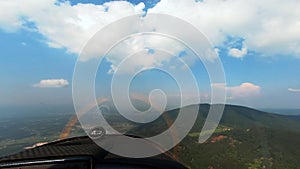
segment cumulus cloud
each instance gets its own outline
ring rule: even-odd
[[[241,49],[235,48],[229,48],[229,55],[240,58],[246,55],[248,50],[252,50],[265,55],[272,55],[276,54],[289,55],[300,57],[300,10],[300,1],[296,0],[283,1],[277,0],[254,0],[250,1],[246,0],[206,0],[202,1],[188,0],[183,1],[171,0],[161,0],[157,5],[147,11],[150,13],[163,13],[172,15],[183,19],[187,21],[204,33],[215,46],[223,46],[228,36],[239,37],[244,39],[244,45]],[[107,2],[102,5],[88,4],[80,4],[72,5],[67,1],[45,0],[41,1],[31,0],[22,1],[16,0],[11,0],[7,1],[0,1],[0,28],[11,33],[20,29],[37,32],[45,37],[43,41],[53,48],[64,48],[71,53],[79,54],[86,43],[97,31],[109,24],[121,18],[139,13],[141,17],[146,13],[142,10],[146,7],[142,2],[137,5],[134,5],[126,1],[115,1]],[[110,60],[112,62],[118,62],[121,53],[114,55]],[[131,25],[125,25],[117,30],[131,29]],[[128,46],[134,48],[136,43],[133,40]],[[118,30],[113,33],[118,34]],[[176,29],[183,29],[179,27]]]
[[[144,14],[143,8],[145,7],[143,3],[141,3],[135,6],[128,2],[124,1],[115,1],[104,3],[103,5],[83,4],[71,5],[68,1],[62,2],[58,2],[55,0],[45,0],[41,1],[31,0],[22,1],[16,0],[10,0],[8,1],[0,1],[0,28],[9,32],[13,32],[19,29],[29,29],[38,32],[46,38],[46,42],[50,47],[57,48],[65,48],[69,52],[78,54],[86,43],[97,31],[110,23],[127,16],[135,14]]]
[[[300,92],[300,89],[292,88],[288,88],[288,91],[293,92]]]
[[[212,87],[219,88],[226,88],[227,92],[227,98],[230,99],[248,98],[250,97],[259,96],[261,92],[261,87],[252,83],[248,82],[246,82],[236,86],[226,86],[226,85],[221,83],[219,84],[212,84]]]
[[[241,58],[245,56],[246,55],[248,51],[247,52],[247,47],[243,46],[242,49],[234,48],[230,48],[228,54],[233,57],[237,58]]]
[[[245,83],[240,84],[242,85],[230,87],[227,88],[228,92],[231,96],[229,97],[234,98],[238,98],[251,97],[260,95],[261,87],[252,83],[247,82]]]
[[[188,0],[183,1],[171,0],[161,0],[156,6],[148,11],[150,13],[164,13],[173,15],[186,20],[198,28],[217,46],[222,45],[226,40],[228,36],[240,37],[245,39],[245,43],[249,49],[265,55],[272,55],[277,54],[292,55],[300,58],[300,50],[298,46],[300,45],[300,10],[300,1],[296,0],[283,1],[277,0],[267,0],[262,2],[261,0],[225,0],[206,0],[202,1]]]
[[[60,88],[65,87],[69,85],[69,82],[67,80],[63,79],[49,79],[45,80],[42,80],[38,83],[33,85],[33,87],[44,88]]]
[[[117,67],[123,64],[118,71],[130,74],[135,72],[138,69],[145,69],[153,67],[162,67],[166,65],[171,65],[173,66],[177,64],[175,62],[176,58],[172,56],[178,56],[181,52],[185,50],[185,46],[171,39],[162,36],[145,35],[139,36],[132,38],[134,39],[129,39],[125,40],[114,47],[111,52],[106,55],[106,59],[112,63],[109,73],[113,73],[116,71]],[[188,62],[190,65],[193,64],[195,59],[190,55],[190,57],[185,57],[185,62]],[[163,64],[168,63],[170,64]]]
[[[134,5],[126,1],[115,1],[107,2],[102,5],[88,4],[77,4],[72,6],[68,1],[62,2],[58,2],[55,0],[38,1],[32,0],[25,1],[11,0],[9,1],[0,1],[0,28],[10,32],[20,29],[35,31],[46,37],[45,43],[50,47],[55,48],[64,48],[71,53],[79,54],[85,45],[95,33],[116,20],[132,15],[136,14],[142,18],[145,13],[143,10],[146,6],[142,2],[137,5]],[[163,49],[169,52],[173,56],[177,56],[185,47],[181,44],[174,42],[174,40],[161,36],[137,36],[123,41],[123,43],[117,45],[106,57],[108,61],[112,63],[109,73],[113,73],[122,60],[127,56],[148,48],[159,49]],[[136,69],[141,65],[145,68],[160,65],[164,62],[170,60],[169,56],[161,57],[148,57],[144,54],[142,58],[136,59],[131,59],[132,63],[125,72],[133,72],[128,69]],[[87,50],[84,56],[80,57],[80,61],[86,61],[94,57],[99,57],[105,54],[107,48],[95,45]],[[106,38],[105,43],[108,44],[123,31],[135,33],[132,25],[121,25]],[[99,44],[100,39],[93,44]],[[153,30],[152,25],[149,25]],[[191,59],[189,62],[192,63]]]

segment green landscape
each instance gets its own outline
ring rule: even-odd
[[[210,105],[206,104],[201,104],[197,120],[188,136],[176,147],[172,151],[174,155],[178,160],[191,168],[226,169],[287,169],[300,169],[300,116],[290,116],[268,113],[240,106],[226,105],[222,119],[219,126],[211,137],[203,144],[198,144],[198,137],[208,112]],[[167,129],[167,125],[161,125],[165,121],[161,118],[138,129],[142,136],[149,136],[157,134]],[[175,119],[179,110],[167,111],[168,116]]]
[[[199,134],[206,118],[210,105],[206,104],[201,104],[196,122],[190,132],[181,143],[171,150],[175,158],[190,168],[227,169],[262,169],[266,168],[279,169],[295,169],[300,168],[299,162],[300,158],[300,116],[292,116],[269,113],[245,107],[230,105],[226,105],[220,124],[213,134],[205,143],[199,144],[198,141]],[[71,117],[75,115],[74,113],[52,113],[48,114],[22,117],[16,118],[2,117],[0,124],[1,135],[0,138],[0,155],[3,156],[20,151],[37,143],[53,141],[58,139],[60,133]],[[144,137],[153,136],[167,129],[168,125],[161,117],[152,122],[145,125],[140,125],[126,121],[120,117],[114,112],[109,116],[111,124],[118,130],[122,132],[129,130],[127,133]],[[70,137],[85,135],[78,122],[73,128]],[[173,121],[175,120],[179,111],[176,109],[164,113]],[[189,109],[190,105],[184,108]]]

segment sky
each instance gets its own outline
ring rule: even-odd
[[[72,104],[72,80],[76,62],[83,63],[90,61],[94,58],[78,58],[85,45],[94,34],[106,26],[124,17],[138,14],[141,18],[153,13],[162,13],[177,17],[188,22],[202,32],[207,38],[215,50],[223,65],[226,79],[227,103],[248,106],[256,108],[300,108],[300,10],[300,2],[296,0],[281,1],[277,0],[267,0],[262,2],[258,0],[205,0],[201,1],[187,0],[183,1],[167,0],[149,0],[143,1],[139,0],[123,1],[94,0],[90,1],[84,0],[43,0],[39,1],[33,0],[1,0],[0,5],[0,43],[1,49],[0,60],[0,105],[26,105],[47,104],[51,105]],[[209,84],[209,79],[201,62],[189,59],[192,54],[180,44],[163,37],[146,36],[126,41],[116,46],[100,66],[95,80],[97,96],[101,97],[109,95],[111,78],[116,71],[116,67],[122,60],[124,51],[134,50],[135,47],[144,49],[150,57],[145,58],[133,57],[129,65],[124,68],[125,76],[132,75],[136,68],[147,68],[167,63],[181,71],[177,75],[185,78],[186,71],[178,66],[174,59],[181,57],[185,59],[195,75],[200,92],[202,102],[210,102],[210,86],[215,86],[219,84]],[[149,93],[151,89],[160,88],[170,95],[170,99],[178,95],[178,87],[172,78],[163,72],[155,71],[149,71],[139,75],[133,80],[131,90]],[[147,45],[164,48],[169,51],[171,56],[160,55],[159,57],[151,57],[159,51],[147,48]],[[125,31],[129,26],[125,26],[119,29]],[[190,97],[194,97],[195,93],[190,92]],[[184,85],[189,86],[187,81]]]

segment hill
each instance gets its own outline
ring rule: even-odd
[[[288,116],[269,113],[245,107],[232,105],[226,105],[223,116],[217,129],[209,140],[202,144],[198,144],[198,137],[208,112],[210,105],[206,104],[201,104],[196,122],[193,128],[187,137],[176,147],[172,151],[174,155],[180,161],[191,168],[228,169],[258,169],[262,168],[283,169],[293,169],[300,168],[300,121],[299,116]],[[167,126],[161,117],[155,121],[137,128],[134,133],[143,136],[152,136],[166,130]],[[178,113],[178,109],[165,112],[170,119],[174,121]]]
[[[222,126],[226,126],[230,128],[241,129],[246,129],[256,127],[275,129],[290,131],[300,131],[300,116],[294,116],[274,114],[261,111],[246,107],[233,105],[226,105],[223,114],[220,124]],[[163,117],[161,117],[150,123],[141,126],[132,132],[137,132],[145,134],[149,136],[157,134],[167,129],[168,127],[165,122]],[[199,132],[202,128],[208,113],[210,106],[209,104],[200,104],[198,115],[195,123],[191,131],[192,132]],[[164,113],[172,122],[175,120],[179,112],[179,109],[173,109],[175,110],[168,111]],[[153,132],[143,131],[143,129],[153,129]],[[183,108],[188,109],[196,105],[191,105]]]

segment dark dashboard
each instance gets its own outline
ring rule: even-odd
[[[70,138],[68,139],[57,141],[23,151],[19,153],[4,157],[0,159],[0,168],[9,169],[72,169],[134,169],[162,169],[166,168],[181,169],[187,169],[175,160],[170,154],[166,153],[153,157],[149,158],[127,158],[118,156],[110,153],[102,149],[87,136],[82,137]],[[105,136],[108,137],[114,137],[112,136]]]

